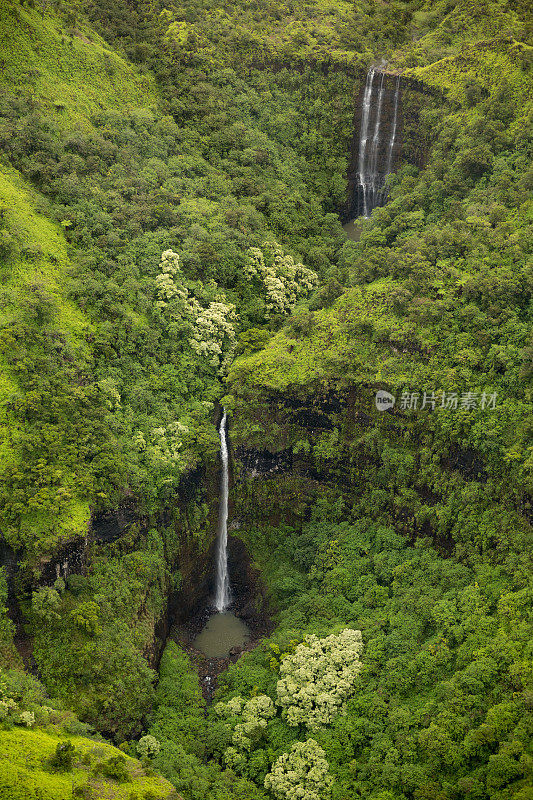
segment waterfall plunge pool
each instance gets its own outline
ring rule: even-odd
[[[348,239],[354,241],[358,241],[360,238],[362,230],[362,224],[365,219],[358,218],[349,221],[342,226],[345,233]]]
[[[203,629],[191,645],[209,658],[224,658],[228,656],[233,648],[242,649],[251,640],[251,631],[243,621],[232,613],[226,611],[212,615]]]
[[[222,471],[221,475],[215,585],[215,606],[218,613],[209,618],[204,628],[194,641],[193,646],[209,658],[223,658],[230,655],[232,649],[241,650],[250,640],[250,632],[244,622],[228,611],[231,600],[228,557],[228,533],[227,522],[228,518],[229,464],[227,434],[227,415],[224,408],[220,424],[219,433],[220,434]]]
[[[202,564],[197,574],[189,570],[189,576],[198,588],[193,603],[182,591],[174,600],[176,612],[169,637],[187,652],[192,663],[197,669],[204,698],[210,702],[216,689],[219,674],[238,659],[243,652],[252,649],[263,636],[271,634],[272,625],[258,573],[252,566],[244,543],[237,538],[228,536],[229,457],[226,425],[227,417],[224,408],[219,428],[221,465],[218,524],[216,541],[210,553],[215,559],[213,580],[208,579],[206,565]],[[234,579],[230,587],[230,572]],[[178,611],[180,604],[186,613]]]

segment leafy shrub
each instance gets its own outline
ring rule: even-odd
[[[102,628],[99,621],[100,609],[97,603],[93,601],[88,601],[79,605],[70,613],[70,617],[75,626],[86,633],[90,636],[96,636],[102,632]]]
[[[271,317],[277,314],[286,314],[291,311],[298,299],[309,294],[318,282],[317,274],[300,263],[296,263],[292,257],[286,254],[277,242],[273,241],[263,243],[263,249],[255,248],[249,248],[246,266],[246,275],[260,283],[265,294],[267,317]]]
[[[51,770],[57,772],[70,772],[73,766],[73,762],[76,751],[75,747],[70,740],[57,743],[55,752],[50,758],[49,763]]]
[[[50,623],[60,619],[59,610],[61,606],[61,599],[59,593],[53,587],[42,587],[32,593],[32,610],[38,618],[39,617],[48,623]]]
[[[137,752],[140,758],[153,758],[160,752],[160,744],[154,736],[146,735],[141,738],[137,744]]]
[[[100,773],[106,777],[115,780],[120,783],[131,782],[131,777],[126,766],[126,760],[124,756],[118,755],[111,757],[105,761],[99,763],[94,767],[94,771]]]
[[[259,328],[249,328],[240,334],[237,351],[239,355],[248,355],[261,349],[266,345],[271,335],[269,331]]]
[[[331,785],[333,780],[329,772],[329,765],[324,751],[313,738],[302,742],[298,742],[293,745],[289,753],[284,753],[274,763],[271,771],[265,778],[264,782],[265,788],[270,789],[277,798],[288,800],[320,800]]]
[[[19,716],[19,723],[27,727],[32,727],[35,723],[35,713],[28,711],[22,711]]]
[[[354,683],[362,667],[360,656],[363,647],[361,632],[347,628],[339,634],[333,634],[320,640],[316,635],[307,635],[303,643],[297,646],[295,652],[284,657],[280,666],[280,679],[277,685],[277,692],[279,701],[284,710],[289,726],[304,725],[313,730],[330,723],[334,717],[344,709],[346,700],[353,691]]]
[[[74,573],[68,576],[67,581],[68,589],[71,591],[73,595],[78,596],[87,590],[89,586],[89,581],[85,576],[79,575]]]

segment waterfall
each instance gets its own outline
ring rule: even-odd
[[[400,88],[400,76],[397,74],[396,82],[394,102],[393,122],[391,135],[390,137],[387,164],[386,175],[390,174],[392,165],[393,152],[396,139],[398,115]]]
[[[378,171],[378,160],[380,140],[380,129],[381,125],[385,74],[382,72],[381,77],[376,114],[370,156],[370,179],[371,199],[372,207],[376,206],[376,196],[380,186]]]
[[[370,115],[372,93],[375,70],[371,69],[367,76],[363,102],[360,134],[359,153],[359,170],[358,175],[360,184],[363,190],[364,216],[368,217],[367,194],[367,185],[365,169],[366,165],[366,155]]]
[[[385,103],[385,114],[384,110],[384,100],[387,89],[386,85],[387,73],[378,72],[372,67],[367,76],[363,98],[360,131],[357,180],[362,197],[363,215],[368,218],[374,207],[381,204],[386,198],[384,186],[393,166],[394,151],[397,135],[400,97],[400,76],[396,76],[392,116],[390,112],[391,103]],[[379,86],[375,78],[376,74],[380,75]],[[382,130],[385,135],[384,140]]]
[[[228,495],[229,491],[229,476],[227,434],[226,430],[227,420],[226,410],[224,410],[219,430],[222,467],[219,509],[216,565],[216,581],[215,604],[217,611],[222,612],[226,610],[230,602],[229,574],[228,570],[227,543]]]

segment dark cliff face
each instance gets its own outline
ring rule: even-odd
[[[278,453],[273,453],[266,449],[262,449],[248,448],[241,446],[236,449],[235,456],[240,463],[244,475],[251,479],[268,476],[283,472],[292,471],[293,467],[293,453],[291,448],[283,450]]]
[[[85,574],[100,549],[117,542],[127,535],[129,542],[128,547],[134,548],[152,526],[158,529],[172,527],[174,520],[174,507],[162,507],[156,515],[149,514],[131,497],[115,508],[93,514],[86,535],[66,543],[52,553],[39,566],[38,575],[34,584],[40,586],[51,584],[59,577],[66,579],[73,574]],[[172,505],[183,512],[184,524],[176,530],[176,537],[187,540],[187,509],[189,504],[204,501],[209,493],[208,478],[205,469],[200,467],[185,474],[181,480]]]
[[[17,648],[31,647],[21,609],[34,590],[44,586],[52,586],[59,577],[67,582],[71,575],[87,575],[98,558],[108,553],[128,553],[142,547],[144,539],[150,529],[167,530],[164,557],[169,575],[178,571],[182,577],[180,587],[176,590],[169,582],[163,612],[158,618],[152,620],[152,637],[142,652],[152,667],[157,666],[173,617],[187,614],[208,594],[211,575],[210,545],[215,536],[218,501],[218,467],[215,463],[210,469],[200,467],[184,475],[171,505],[161,508],[157,514],[149,514],[132,498],[124,501],[117,508],[94,514],[86,534],[63,544],[32,568],[22,563],[22,554],[17,553],[0,539],[0,565],[4,568],[7,579],[9,615],[17,627]],[[145,611],[140,607],[137,615],[146,622]]]
[[[376,73],[376,84],[370,116],[370,131],[375,121],[377,94],[377,83],[381,88],[381,76],[383,76],[383,91],[379,143],[377,149],[377,170],[382,180],[389,166],[392,173],[404,164],[412,164],[421,168],[426,164],[431,141],[421,130],[420,121],[420,113],[423,106],[436,103],[438,96],[434,89],[414,79],[388,72]],[[347,177],[347,196],[345,204],[338,210],[343,221],[347,221],[363,213],[362,189],[358,182],[359,156],[361,137],[363,102],[365,87],[364,80],[356,91],[354,101],[355,107],[352,139],[350,143]],[[396,132],[392,149],[390,147],[394,125],[396,115]],[[397,87],[399,91],[397,115],[395,113],[396,93]]]
[[[322,500],[333,503],[340,499],[347,514],[363,503],[412,541],[419,537],[430,536],[443,554],[448,554],[453,543],[442,538],[427,518],[417,517],[413,510],[423,505],[429,509],[440,501],[440,496],[431,493],[418,472],[417,449],[421,433],[413,422],[397,407],[386,413],[377,412],[374,405],[375,387],[360,386],[344,391],[289,394],[264,397],[258,404],[247,403],[238,410],[247,417],[239,420],[234,436],[235,475],[234,512],[243,528],[286,523],[298,529],[308,519],[314,506]],[[458,473],[467,480],[483,480],[483,465],[477,453],[456,450],[442,466],[448,476]],[[387,452],[392,452],[399,442],[412,453],[411,468],[397,484],[406,484],[400,491],[393,477],[388,475]],[[257,449],[253,439],[248,438],[247,430],[257,430],[258,426],[263,426],[265,448]],[[380,511],[369,497],[374,490],[379,495]],[[276,442],[266,435],[272,428],[282,449],[276,450]],[[409,502],[401,500],[402,490],[410,498]]]
[[[258,523],[277,525],[284,522],[296,525],[307,517],[310,508],[322,494],[354,490],[350,480],[349,459],[340,440],[336,444],[335,464],[318,457],[313,444],[322,436],[334,436],[336,428],[345,425],[347,419],[353,417],[355,399],[348,393],[318,392],[310,394],[298,392],[283,394],[270,392],[256,408],[247,410],[253,417],[254,431],[260,426],[263,430],[263,447],[258,447],[255,439],[250,439],[244,432],[247,425],[236,424],[234,446],[234,515],[244,527]],[[276,440],[269,436],[270,430],[276,430]]]
[[[399,404],[383,413],[375,408],[375,386],[360,384],[352,388],[312,392],[310,386],[276,394],[269,390],[254,398],[247,397],[238,404],[234,427],[235,482],[234,497],[235,514],[244,529],[287,524],[298,530],[310,517],[314,507],[323,500],[330,506],[340,500],[345,515],[375,518],[412,542],[429,537],[442,556],[452,555],[457,545],[453,517],[447,530],[441,523],[446,508],[456,508],[462,492],[483,493],[489,484],[488,468],[480,452],[455,442],[444,448],[438,440],[432,442],[423,415],[411,416]],[[430,481],[428,477],[426,447],[434,447]],[[263,429],[263,448],[257,448],[256,430]]]

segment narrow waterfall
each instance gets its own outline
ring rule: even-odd
[[[368,199],[367,195],[368,189],[366,173],[366,166],[367,148],[370,114],[373,85],[375,70],[371,69],[367,76],[363,101],[360,133],[359,154],[358,179],[363,192],[364,216],[368,217]]]
[[[227,433],[227,417],[225,409],[224,411],[219,430],[220,440],[220,449],[222,465],[220,492],[217,547],[215,604],[217,611],[222,612],[226,610],[230,602],[230,594],[227,549],[227,529],[228,509],[229,475]]]
[[[387,164],[386,175],[390,174],[392,166],[392,161],[394,148],[396,141],[398,114],[400,90],[400,76],[397,74],[396,81],[394,103],[393,122],[391,135],[389,141],[389,146]]]
[[[392,91],[387,85],[390,73],[381,72],[372,67],[367,76],[362,104],[359,143],[357,181],[359,188],[359,212],[367,218],[375,207],[382,204],[386,198],[384,187],[388,176],[392,170],[397,139],[400,96],[400,75],[396,76],[396,82],[392,101]]]
[[[377,107],[370,156],[370,177],[371,201],[372,209],[376,204],[377,194],[380,188],[380,183],[378,171],[378,158],[380,143],[380,130],[382,118],[382,114],[384,90],[384,83],[385,75],[383,72],[381,76]]]

